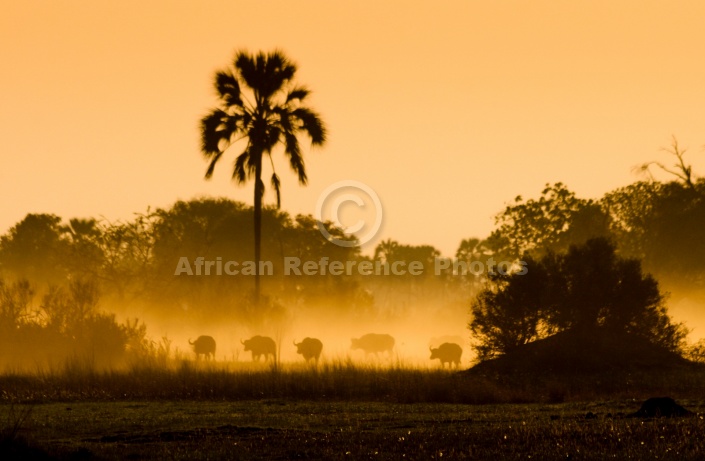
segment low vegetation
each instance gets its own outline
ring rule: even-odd
[[[1,446],[0,455],[19,454],[21,459],[91,459],[242,459],[246,460],[283,459],[455,459],[701,459],[705,450],[705,440],[699,436],[705,429],[705,421],[698,415],[682,418],[631,418],[626,416],[638,408],[638,402],[630,400],[612,400],[596,403],[469,405],[416,403],[402,404],[371,402],[325,402],[267,399],[232,402],[183,400],[159,402],[129,400],[112,402],[70,402],[34,404],[31,419],[22,425],[23,440]],[[700,413],[705,407],[704,401],[688,400],[680,403]],[[9,405],[0,405],[0,412],[7,415]]]
[[[124,371],[102,371],[91,368],[89,364],[69,363],[63,371],[38,372],[33,374],[10,373],[0,376],[0,402],[33,403],[84,400],[103,401],[134,400],[216,400],[289,399],[319,401],[373,401],[391,403],[445,403],[454,404],[549,403],[612,399],[643,399],[656,395],[667,395],[677,398],[699,398],[705,378],[705,366],[685,361],[679,366],[667,368],[641,367],[618,369],[607,367],[600,370],[574,370],[570,373],[547,369],[543,372],[505,373],[497,362],[487,362],[470,370],[457,372],[435,368],[423,369],[408,367],[403,364],[357,363],[347,360],[322,362],[318,367],[302,364],[273,364],[242,362],[203,362],[184,361],[166,366],[138,365]]]

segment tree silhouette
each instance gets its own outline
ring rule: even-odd
[[[540,198],[524,200],[520,195],[495,218],[498,227],[483,243],[500,259],[515,259],[525,252],[538,256],[549,251],[557,252],[566,250],[572,245],[581,244],[591,238],[610,237],[609,217],[596,202],[579,198],[562,183],[545,186]]]
[[[638,182],[608,193],[600,202],[611,216],[612,232],[615,237],[621,254],[629,257],[641,259],[646,270],[654,274],[664,286],[673,292],[690,292],[705,286],[705,241],[702,237],[702,231],[705,226],[705,180],[700,179],[691,186],[679,181],[672,181],[667,183],[651,182]]]
[[[671,148],[662,148],[662,150],[676,157],[677,160],[672,167],[668,167],[662,163],[657,161],[650,161],[635,167],[635,171],[647,174],[652,181],[654,180],[650,170],[650,165],[655,165],[662,170],[676,177],[684,185],[690,189],[695,190],[698,177],[693,174],[692,165],[685,163],[684,156],[686,150],[680,147],[675,136],[672,136]]]
[[[310,92],[306,87],[293,84],[296,67],[282,52],[276,50],[268,54],[261,52],[254,56],[245,51],[237,52],[231,67],[217,72],[215,76],[215,86],[221,104],[201,119],[201,151],[210,162],[205,176],[210,179],[217,163],[228,148],[239,140],[245,140],[244,150],[236,158],[232,177],[241,185],[249,179],[254,179],[254,248],[257,267],[255,281],[255,305],[259,301],[260,283],[259,263],[261,258],[262,199],[265,187],[262,178],[262,164],[264,156],[268,156],[273,168],[272,150],[281,143],[290,166],[303,186],[308,182],[298,136],[304,133],[310,138],[312,145],[322,145],[326,139],[326,130],[323,122],[317,113],[303,105]],[[277,206],[280,206],[280,179],[274,170],[270,181],[277,195]]]
[[[7,234],[0,237],[0,270],[12,274],[18,278],[25,278],[35,283],[60,283],[66,280],[67,272],[64,264],[67,251],[67,243],[63,238],[64,230],[61,225],[61,218],[52,214],[28,214],[24,219],[11,228]]]
[[[612,242],[603,238],[596,238],[579,245],[573,245],[564,253],[549,252],[538,259],[526,254],[521,258],[527,262],[527,273],[491,274],[486,287],[474,300],[471,307],[473,319],[469,326],[477,340],[476,349],[482,360],[513,351],[524,344],[564,331],[572,331],[586,338],[596,331],[605,332],[614,337],[638,336],[672,351],[678,351],[687,331],[681,324],[674,323],[667,314],[663,296],[654,277],[643,273],[639,260],[619,257]]]

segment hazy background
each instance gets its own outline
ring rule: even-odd
[[[0,152],[0,234],[29,213],[49,212],[62,216],[104,216],[110,219],[130,218],[132,213],[205,194],[228,197],[251,203],[252,188],[233,186],[226,163],[209,183],[203,180],[206,165],[198,151],[198,121],[216,101],[212,86],[213,72],[229,64],[235,49],[266,50],[281,48],[299,65],[298,80],[314,90],[311,105],[321,113],[331,132],[325,149],[306,153],[310,185],[301,189],[280,162],[284,208],[291,213],[313,213],[317,197],[330,183],[344,179],[360,180],[377,190],[387,212],[381,234],[362,251],[368,253],[380,239],[391,237],[408,244],[431,244],[450,256],[462,238],[487,235],[493,226],[492,216],[517,195],[536,196],[546,182],[563,181],[580,196],[589,198],[634,181],[633,165],[653,159],[670,160],[658,151],[676,134],[697,171],[705,171],[703,115],[705,104],[704,3],[693,1],[664,2],[638,1],[392,2],[121,1],[3,2],[0,8],[0,74],[2,145]]]

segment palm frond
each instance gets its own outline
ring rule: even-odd
[[[281,195],[280,191],[281,185],[280,179],[276,173],[272,174],[271,182],[272,186],[275,191],[277,200],[277,209],[281,209]]]
[[[242,134],[245,130],[246,125],[246,121],[250,114],[245,112],[228,115],[223,121],[223,131],[227,134],[229,142],[232,142],[232,138],[238,134]]]
[[[227,118],[227,114],[223,111],[219,109],[215,109],[209,114],[205,116],[201,119],[201,152],[208,158],[212,155],[221,151],[220,146],[220,142],[224,140],[227,141],[230,137],[230,133],[224,128],[224,122]]]
[[[305,165],[303,157],[301,154],[300,147],[298,140],[294,133],[290,132],[285,132],[284,135],[285,147],[285,151],[289,160],[292,169],[298,176],[299,182],[303,185],[307,184],[307,175],[305,169]]]
[[[276,125],[269,126],[264,140],[262,144],[264,152],[271,152],[280,140],[282,130]]]
[[[216,73],[215,84],[216,89],[220,97],[225,103],[228,106],[243,106],[243,102],[241,98],[240,85],[235,76],[229,71],[220,71]]]
[[[256,170],[258,165],[261,165],[262,157],[265,152],[261,144],[250,140],[250,143],[248,147],[247,169],[250,176],[254,174]]]
[[[307,132],[311,139],[312,145],[321,145],[325,143],[326,139],[327,131],[319,115],[311,109],[305,108],[298,108],[291,112],[292,116],[297,118],[301,121],[303,130]]]
[[[257,85],[257,75],[254,57],[249,54],[245,49],[237,52],[233,62],[233,65],[237,72],[242,78],[245,84],[250,88],[254,88],[253,85]]]
[[[249,168],[247,164],[249,159],[249,145],[248,148],[236,158],[233,171],[233,177],[239,184],[245,183],[250,172]]]
[[[310,90],[303,86],[299,86],[292,89],[287,95],[285,103],[288,104],[293,101],[302,101],[310,94]]]
[[[268,54],[261,52],[254,56],[245,51],[238,52],[234,61],[234,65],[245,84],[253,90],[257,100],[256,104],[260,104],[264,101],[268,101],[272,96],[283,88],[286,83],[292,79],[296,71],[296,66],[288,60],[282,52],[276,50]]]
[[[214,170],[216,164],[221,157],[222,155],[222,151],[216,153],[212,155],[205,175],[206,179],[210,179],[212,177]]]
[[[289,60],[281,50],[274,50],[265,57],[265,61],[263,69],[264,74],[268,77],[263,79],[266,83],[263,95],[267,100],[275,93],[281,90],[287,82],[293,78],[296,72],[296,65]]]

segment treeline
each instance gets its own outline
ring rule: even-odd
[[[645,270],[670,286],[690,289],[703,287],[705,271],[705,243],[703,236],[705,221],[705,182],[701,179],[696,182],[685,183],[677,181],[668,182],[642,181],[610,192],[598,200],[580,199],[562,183],[547,185],[538,199],[523,200],[520,196],[497,217],[497,227],[490,237],[479,243],[479,251],[516,259],[526,252],[539,256],[549,251],[564,252],[572,245],[583,243],[591,238],[604,237],[614,242],[620,255],[641,260]]]
[[[253,264],[252,207],[225,199],[204,198],[178,202],[168,209],[160,209],[137,215],[129,222],[113,222],[95,219],[71,219],[65,224],[59,216],[47,214],[30,214],[0,238],[0,273],[7,280],[26,280],[37,290],[46,291],[49,287],[64,286],[71,280],[90,281],[98,286],[101,296],[111,304],[128,305],[146,305],[169,314],[197,318],[236,317],[240,320],[254,322],[285,306],[324,306],[344,312],[368,315],[376,309],[395,309],[396,298],[381,303],[373,296],[376,291],[384,292],[383,285],[403,290],[411,303],[447,285],[433,277],[439,251],[430,246],[408,246],[389,240],[380,244],[372,257],[362,255],[358,246],[342,247],[329,242],[321,234],[318,222],[311,216],[299,215],[295,217],[274,208],[264,208],[262,259],[271,269],[261,278],[265,300],[256,310],[252,302]],[[351,272],[333,271],[333,261],[344,264],[352,260]],[[326,222],[328,232],[340,239],[350,239],[339,229]],[[286,258],[300,260],[295,271],[286,268]],[[410,271],[406,265],[411,261],[418,262],[421,271]],[[315,262],[314,273],[302,270],[305,262]],[[372,270],[361,270],[367,262]],[[389,266],[398,269],[390,275]],[[405,263],[398,267],[394,265],[397,261]],[[379,272],[380,262],[386,269]]]

